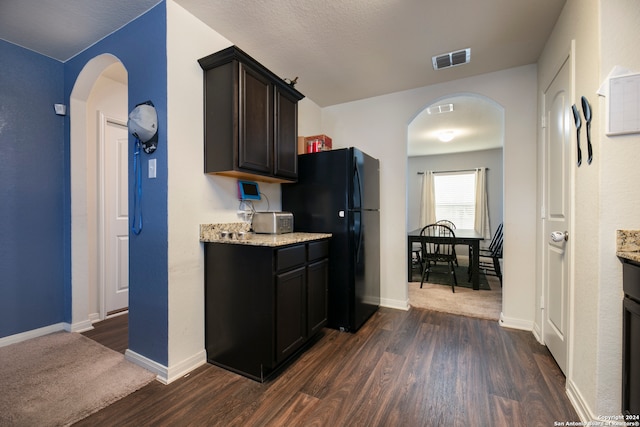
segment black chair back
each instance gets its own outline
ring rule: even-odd
[[[447,262],[451,276],[451,284],[452,292],[455,292],[455,286],[457,282],[454,265],[456,260],[455,247],[455,232],[449,227],[442,224],[431,224],[422,228],[420,232],[424,266],[420,287],[422,288],[424,281],[428,279],[432,264],[434,265],[438,262]]]
[[[499,257],[502,257],[502,253],[503,231],[503,222],[498,227],[491,241],[487,251],[493,254],[498,254],[499,252]]]
[[[453,261],[455,256],[454,245],[455,232],[448,226],[441,224],[431,224],[424,227],[423,228],[420,233],[421,237],[427,236],[436,238],[429,241],[421,238],[423,257],[429,261],[444,261],[446,262]]]
[[[450,229],[455,230],[456,228],[456,226],[452,221],[448,220],[440,220],[435,223],[438,224],[448,226]]]

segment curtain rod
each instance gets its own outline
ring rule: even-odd
[[[432,172],[435,174],[442,173],[446,173],[465,172],[474,172],[479,169],[482,169],[489,170],[489,168],[475,168],[475,169],[455,170],[440,171],[436,171]],[[417,172],[418,175],[422,175],[425,173],[423,172]]]

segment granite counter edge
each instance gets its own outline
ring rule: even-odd
[[[616,255],[620,258],[638,262],[640,262],[640,230],[616,230]]]
[[[307,233],[299,232],[280,234],[258,234],[242,230],[244,232],[243,239],[236,239],[220,238],[218,231],[221,227],[217,224],[202,224],[200,227],[200,242],[205,243],[217,243],[256,246],[261,246],[276,247],[302,243],[331,238],[333,234],[327,233]],[[239,229],[234,227],[229,227],[227,223],[224,228]]]

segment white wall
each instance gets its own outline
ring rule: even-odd
[[[303,98],[298,104],[298,135],[303,136],[309,136],[322,134],[321,109],[317,104],[308,98]]]
[[[503,219],[503,163],[502,148],[496,149],[438,155],[408,157],[407,196],[407,231],[414,230],[421,226],[420,221],[420,212],[422,181],[423,175],[417,174],[429,170],[436,171],[459,170],[471,170],[484,167],[488,168],[487,175],[487,191],[489,208],[491,236]],[[459,255],[464,252],[458,250]]]
[[[204,246],[199,242],[199,224],[217,222],[236,222],[236,202],[232,198],[235,182],[227,178],[209,176],[204,174],[203,72],[197,60],[232,44],[170,0],[167,3],[168,122],[167,127],[168,171],[157,170],[157,174],[168,173],[168,258],[169,306],[168,369],[179,366],[194,358],[204,363]]]
[[[504,192],[505,255],[503,318],[505,325],[529,329],[533,326],[534,312],[535,241],[536,137],[536,65],[530,65],[470,78],[323,108],[323,132],[332,137],[334,148],[355,146],[381,160],[381,297],[383,306],[407,308],[407,248],[406,233],[407,211],[406,203],[407,185],[407,127],[414,117],[427,106],[439,98],[460,93],[474,93],[491,98],[505,109]]]
[[[600,364],[598,372],[595,413],[609,413],[620,408],[621,360],[621,300],[623,295],[621,287],[621,264],[615,255],[615,230],[620,229],[640,229],[640,193],[636,184],[640,181],[640,169],[636,161],[640,158],[640,134],[608,137],[605,133],[606,98],[600,98],[597,128],[600,141],[597,151],[601,158],[600,175],[593,180],[600,185],[599,220],[599,247],[593,250],[593,255],[599,255],[600,273],[598,277],[598,334],[597,359]],[[636,0],[600,0],[601,50],[600,54],[601,64],[598,82],[602,82],[616,64],[640,73],[640,32],[638,28],[640,21],[640,3]]]
[[[167,4],[168,108],[168,171],[158,170],[159,174],[168,172],[168,223],[169,313],[169,376],[175,376],[204,361],[204,245],[199,242],[199,225],[203,223],[239,222],[236,212],[239,206],[236,179],[204,174],[203,72],[197,60],[234,44],[211,29],[173,1],[169,0]],[[299,133],[303,136],[320,133],[320,109],[314,102],[305,98],[299,104]],[[281,206],[280,185],[260,182],[260,189],[268,198],[254,204],[257,210],[279,210]]]
[[[584,95],[589,99],[593,111],[592,136],[594,159],[592,165],[572,166],[575,192],[572,239],[573,263],[570,274],[573,278],[570,293],[570,332],[567,379],[568,392],[583,420],[593,419],[598,415],[620,414],[621,378],[622,281],[621,263],[615,255],[615,229],[640,229],[640,198],[634,184],[640,179],[640,170],[635,162],[640,153],[640,137],[636,135],[609,137],[605,135],[606,98],[599,97],[596,92],[614,65],[621,65],[640,73],[640,52],[636,49],[640,42],[640,33],[637,28],[640,21],[640,3],[634,0],[568,0],[538,63],[539,96],[550,81],[562,58],[568,53],[573,41],[575,48],[573,59],[575,66],[573,102],[580,106],[580,97]],[[536,314],[536,323],[542,322],[539,310]],[[540,235],[538,246],[545,237]]]

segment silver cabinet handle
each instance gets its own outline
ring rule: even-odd
[[[555,242],[567,241],[568,239],[568,233],[567,231],[563,232],[559,231],[553,231],[550,236],[552,241]]]

